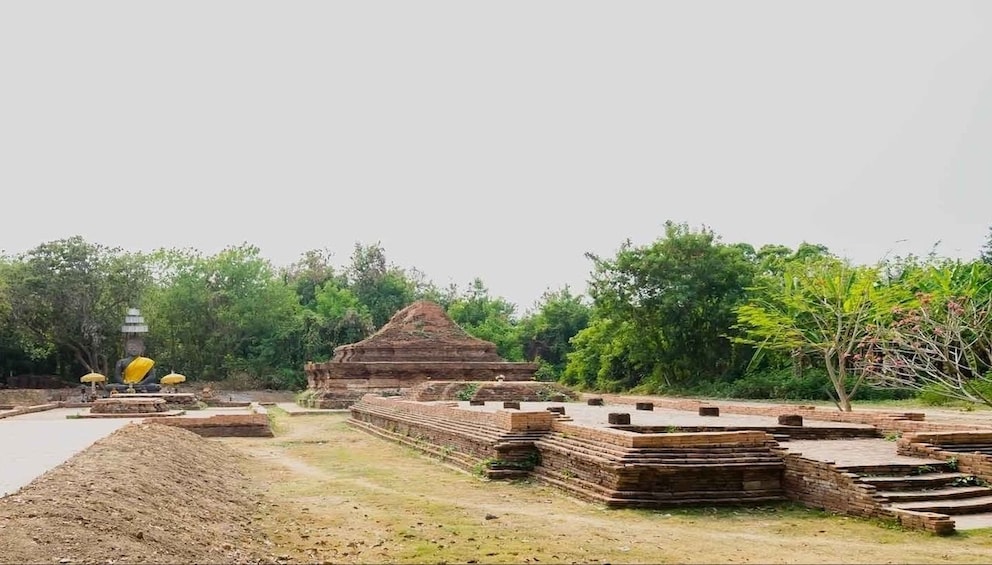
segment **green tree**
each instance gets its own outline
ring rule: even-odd
[[[398,311],[414,301],[414,288],[402,269],[387,263],[385,251],[379,243],[368,245],[356,244],[351,259],[351,264],[347,271],[350,290],[368,310],[375,328],[380,328]]]
[[[589,390],[602,390],[608,392],[622,392],[643,384],[646,378],[657,370],[657,362],[649,341],[642,339],[635,323],[629,320],[621,321],[600,315],[600,311],[594,309],[593,318],[587,327],[579,331],[571,340],[572,350],[566,354],[566,364],[561,380],[563,384]]]
[[[301,307],[294,291],[278,278],[271,264],[260,256],[258,248],[247,244],[225,248],[213,257],[203,257],[196,251],[162,251],[155,258],[159,276],[156,291],[150,295],[146,308],[158,357],[167,366],[206,380],[220,379],[235,373],[244,373],[273,385],[288,384],[286,380],[301,379],[299,369],[293,370],[293,343],[298,336],[299,311]]]
[[[35,356],[56,355],[59,360],[60,374],[67,378],[70,372],[84,370],[107,374],[112,359],[116,359],[121,346],[119,328],[128,307],[137,305],[150,282],[150,276],[141,255],[86,242],[82,237],[74,237],[45,243],[19,256],[18,260],[5,268],[6,299],[9,308],[8,319],[15,326],[23,347]],[[69,368],[74,363],[79,369]]]
[[[521,361],[523,357],[523,349],[520,342],[517,324],[513,318],[515,306],[502,298],[490,296],[489,291],[481,279],[475,278],[464,294],[450,305],[447,311],[450,317],[470,335],[494,343],[500,356],[509,361]]]
[[[358,342],[372,333],[373,327],[372,317],[368,310],[351,291],[337,284],[333,281],[329,281],[320,288],[316,298],[316,310],[325,325],[330,331],[329,335],[332,353],[335,346]]]
[[[532,360],[539,359],[550,366],[556,376],[563,375],[568,353],[572,351],[570,340],[583,329],[589,325],[591,306],[585,303],[583,295],[573,295],[567,286],[556,291],[546,291],[536,305],[535,310],[520,321],[520,339],[527,359]]]
[[[915,294],[915,299],[895,310],[891,323],[872,325],[864,341],[865,350],[859,358],[862,367],[877,384],[928,392],[951,398],[992,405],[992,266],[977,260],[970,263],[947,260],[932,260],[922,264],[916,263],[903,270],[900,282]]]
[[[337,274],[331,262],[333,253],[326,249],[312,249],[303,253],[298,260],[282,271],[282,276],[285,284],[292,288],[297,295],[301,305],[308,308],[313,308],[319,289],[329,281],[334,281],[340,285],[346,284],[346,279],[343,274]]]
[[[739,327],[745,333],[738,341],[766,349],[817,356],[823,361],[840,410],[851,411],[850,401],[864,381],[865,372],[856,370],[854,359],[871,324],[883,321],[886,311],[899,302],[899,288],[880,286],[879,269],[872,267],[855,267],[844,261],[828,257],[817,257],[806,261],[789,263],[781,276],[762,277],[748,302],[737,308]]]
[[[664,236],[651,244],[638,247],[627,240],[611,260],[587,254],[594,264],[590,287],[596,313],[586,336],[576,336],[575,347],[605,347],[634,356],[625,363],[640,372],[623,379],[626,384],[643,384],[655,390],[683,387],[697,382],[727,378],[740,371],[748,357],[730,339],[735,321],[734,308],[744,299],[746,287],[752,282],[755,268],[745,247],[723,244],[713,232],[705,228],[694,232],[687,225],[666,222]],[[578,371],[593,370],[594,365],[586,364],[570,368],[572,378],[588,382],[592,375],[577,375]],[[570,359],[590,358],[589,352],[577,352]],[[626,342],[605,344],[602,337]]]

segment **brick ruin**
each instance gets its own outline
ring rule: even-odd
[[[451,403],[427,404],[368,395],[351,407],[350,425],[368,432],[434,454],[450,464],[492,478],[520,478],[529,476],[563,489],[576,496],[612,507],[660,507],[701,504],[742,504],[786,499],[780,481],[785,464],[771,450],[774,441],[770,435],[761,431],[655,434],[643,434],[617,429],[597,429],[571,424],[567,416],[550,411],[528,412],[510,409],[487,412],[461,410]]]
[[[716,425],[695,429],[629,426],[629,413],[609,413],[609,427],[581,426],[565,414],[567,404],[525,411],[517,401],[503,400],[501,410],[472,410],[457,402],[419,402],[403,398],[387,398],[369,394],[351,406],[349,426],[418,449],[454,467],[494,479],[532,478],[561,489],[577,497],[612,507],[662,508],[697,505],[743,505],[790,500],[809,506],[851,515],[895,520],[906,527],[942,534],[953,533],[958,515],[992,510],[992,490],[985,486],[963,489],[956,484],[967,478],[992,483],[992,432],[963,432],[909,435],[899,442],[899,453],[928,458],[916,463],[843,466],[788,451],[779,442],[880,437],[878,427],[859,431],[835,427],[804,427],[793,418],[787,424],[754,429]],[[603,405],[601,398],[589,399],[588,405]],[[642,402],[636,409],[649,410],[654,407]],[[478,406],[485,401],[472,400],[469,406]]]
[[[332,360],[322,363],[307,363],[304,368],[313,406],[320,408],[345,408],[358,401],[364,394],[399,395],[420,384],[428,382],[495,381],[531,381],[537,368],[536,364],[508,362],[498,356],[495,344],[472,337],[450,319],[440,305],[426,301],[418,301],[399,311],[381,328],[365,340],[336,348]]]

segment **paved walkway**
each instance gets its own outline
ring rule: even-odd
[[[777,417],[769,416],[738,414],[723,412],[717,417],[700,416],[693,412],[657,407],[650,411],[638,410],[632,405],[618,405],[592,406],[579,402],[562,403],[546,402],[520,402],[520,411],[543,411],[550,406],[565,406],[567,415],[579,424],[596,427],[607,427],[609,413],[617,412],[630,413],[631,425],[637,426],[728,427],[744,427],[748,426],[769,427],[778,427]],[[821,421],[805,418],[804,427],[849,428],[871,429],[871,426],[853,423]],[[459,401],[459,408],[468,410],[489,411],[501,410],[503,405],[502,401],[489,401],[483,406],[472,406],[466,401]]]
[[[13,493],[47,471],[59,465],[95,442],[130,422],[131,419],[94,420],[76,419],[66,419],[67,415],[78,413],[79,409],[57,409],[48,411],[0,419],[0,453],[4,453],[4,462],[0,469],[0,498]]]
[[[350,412],[348,409],[322,409],[302,407],[293,402],[278,402],[274,405],[283,410],[292,416],[318,414],[326,414]]]
[[[787,449],[791,454],[800,454],[809,459],[834,463],[839,467],[906,464],[915,465],[923,465],[943,462],[940,460],[918,457],[898,455],[896,442],[883,439],[844,439],[842,440],[794,440],[780,443],[780,446]]]
[[[129,423],[145,419],[144,414],[128,418],[70,419],[66,417],[86,412],[88,408],[61,408],[0,419],[0,454],[4,454],[4,462],[0,467],[0,497],[13,493],[47,471],[56,467],[95,442]],[[211,408],[204,410],[191,410],[179,417],[202,418],[220,414],[242,414],[248,412],[246,407],[232,408]]]

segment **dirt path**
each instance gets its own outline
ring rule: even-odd
[[[553,563],[726,563],[749,562],[772,563],[987,563],[992,555],[992,530],[978,530],[945,538],[895,528],[888,524],[828,515],[787,504],[756,509],[703,509],[672,511],[609,510],[574,499],[554,489],[527,482],[489,482],[449,468],[414,451],[355,431],[345,424],[346,414],[294,418],[276,413],[276,439],[231,438],[220,440],[247,455],[247,472],[264,491],[265,500],[253,523],[265,533],[273,556],[295,562],[368,563],[372,562]]]

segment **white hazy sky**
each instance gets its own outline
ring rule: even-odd
[[[795,246],[805,240],[867,264],[888,254],[927,253],[936,242],[942,256],[976,257],[992,223],[992,1],[711,1],[292,1],[49,2],[6,0],[0,6],[0,249],[12,255],[53,240],[78,234],[95,243],[135,250],[189,246],[210,254],[245,241],[256,245],[277,266],[289,265],[308,249],[330,248],[339,264],[346,264],[355,242],[381,242],[390,260],[402,267],[417,267],[442,286],[482,277],[492,292],[528,309],[546,289],[568,285],[583,293],[591,266],[583,252],[611,255],[625,238],[645,244],[660,236],[665,219],[712,227],[726,241]]]

